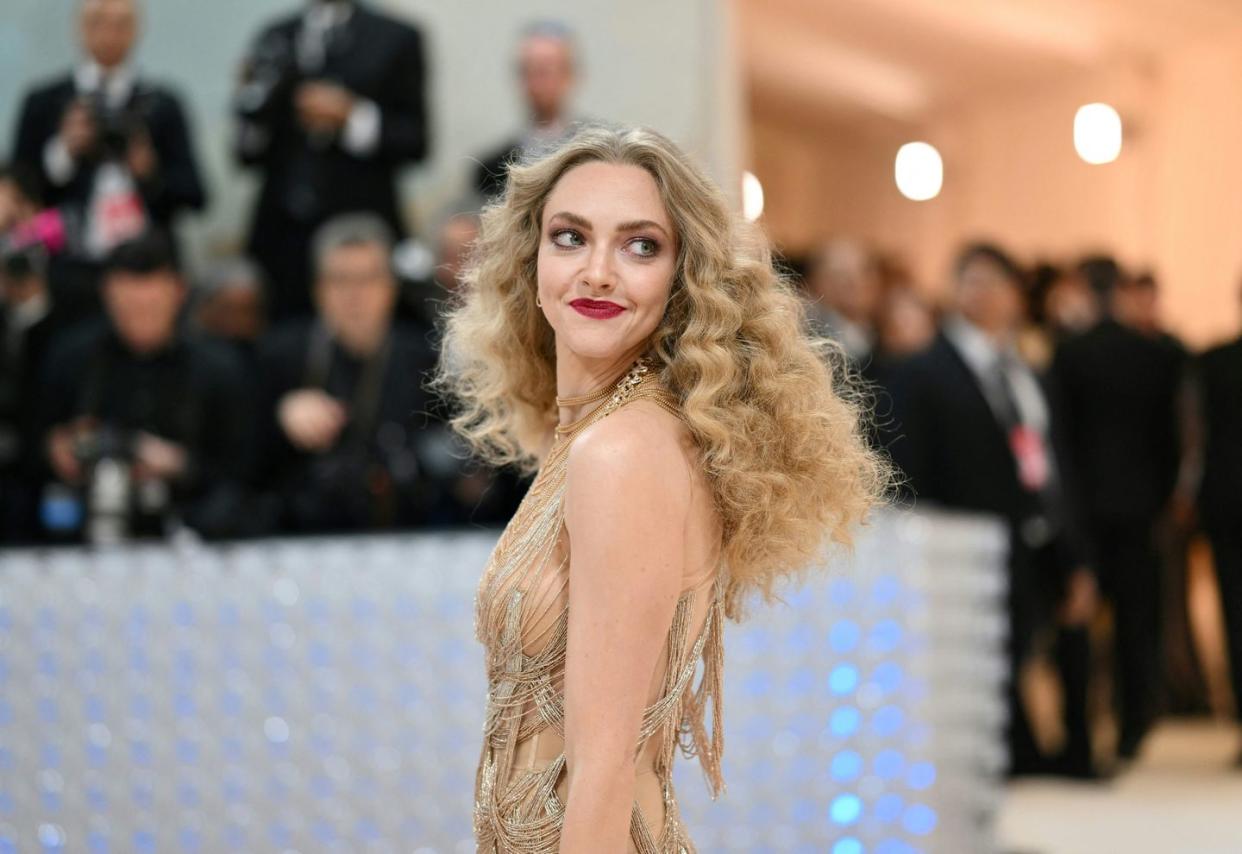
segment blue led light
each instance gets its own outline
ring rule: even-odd
[[[894,662],[886,661],[876,667],[872,675],[873,682],[882,690],[888,694],[898,690],[904,678],[904,674],[901,667]]]
[[[831,603],[836,606],[845,606],[850,604],[856,597],[857,591],[856,585],[850,580],[842,578],[838,578],[833,580],[830,584],[828,593]]]
[[[840,782],[848,782],[858,777],[863,764],[861,756],[854,750],[844,750],[833,756],[830,766],[832,778]]]
[[[791,808],[790,814],[793,820],[800,825],[807,826],[816,820],[819,813],[819,804],[813,800],[808,798],[801,798],[794,802]]]
[[[902,591],[902,584],[896,576],[889,574],[885,574],[876,580],[871,592],[873,602],[877,605],[884,607],[894,604]]]
[[[900,707],[893,705],[888,705],[877,710],[872,719],[872,727],[877,735],[884,737],[892,736],[902,727],[904,720],[904,713]]]
[[[834,735],[842,738],[850,736],[857,731],[860,721],[860,712],[852,706],[845,706],[835,710],[830,719],[829,728]]]
[[[763,697],[771,694],[773,682],[771,675],[765,671],[754,673],[747,677],[744,684],[744,688],[748,696],[757,697]]]
[[[857,623],[848,620],[844,620],[833,624],[829,631],[829,646],[834,652],[845,653],[854,650],[858,645],[861,635],[861,631]]]
[[[829,686],[832,692],[837,695],[845,695],[855,690],[858,683],[858,669],[852,665],[842,664],[832,670],[829,677]]]
[[[143,829],[139,829],[132,834],[132,842],[134,850],[141,852],[154,852],[156,849],[156,837],[153,831]]]
[[[881,841],[877,846],[875,850],[876,854],[923,854],[916,849],[912,848],[900,839],[890,838]]]
[[[832,848],[832,854],[864,854],[864,849],[861,843],[856,839],[849,837],[838,840]]]
[[[935,828],[937,821],[937,815],[935,810],[923,804],[914,804],[906,811],[902,823],[905,829],[912,834],[919,835],[925,835],[929,833]]]
[[[818,674],[810,668],[801,668],[791,674],[787,682],[787,692],[796,697],[808,696],[812,692],[816,683]]]
[[[893,652],[900,644],[902,639],[903,631],[899,622],[893,619],[885,619],[877,622],[872,628],[868,640],[872,649],[882,653]]]
[[[936,776],[936,768],[932,762],[920,762],[912,765],[909,770],[907,777],[907,783],[913,790],[925,790],[935,783]]]
[[[835,798],[830,806],[830,816],[833,822],[839,825],[849,825],[857,821],[862,811],[862,804],[859,798],[852,794],[842,794]]]
[[[905,804],[900,795],[889,792],[879,797],[876,801],[874,813],[879,820],[886,823],[894,822],[900,818]]]
[[[900,776],[905,764],[905,756],[899,751],[891,749],[886,749],[877,754],[874,761],[875,770],[878,776],[886,780],[890,780]]]

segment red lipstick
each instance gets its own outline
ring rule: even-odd
[[[585,316],[597,319],[605,319],[613,317],[621,313],[625,310],[622,306],[612,302],[580,298],[573,300],[570,304],[576,311]]]

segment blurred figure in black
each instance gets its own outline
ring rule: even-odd
[[[1242,499],[1238,496],[1242,487],[1242,342],[1241,338],[1210,349],[1200,357],[1197,373],[1199,381],[1205,444],[1203,473],[1199,501],[1201,521],[1211,543],[1225,621],[1236,715],[1242,722]],[[1236,760],[1242,768],[1242,753],[1241,749]]]
[[[1202,421],[1190,375],[1192,360],[1188,348],[1165,327],[1160,310],[1160,288],[1153,273],[1144,272],[1132,277],[1123,277],[1117,287],[1114,315],[1124,324],[1164,347],[1181,380],[1176,407],[1177,434],[1181,449],[1174,489],[1165,509],[1159,516],[1155,536],[1163,571],[1161,590],[1162,623],[1165,630],[1162,645],[1164,655],[1163,706],[1170,713],[1201,713],[1207,710],[1207,691],[1193,636],[1187,599],[1188,558],[1196,529],[1195,508],[1202,469]]]
[[[37,540],[39,498],[43,469],[39,462],[39,425],[34,406],[39,394],[38,381],[54,329],[46,273],[46,256],[37,246],[15,251],[0,251],[0,541],[10,543]]]
[[[238,118],[235,152],[241,163],[261,169],[264,180],[251,225],[248,252],[263,266],[269,284],[268,309],[272,321],[312,314],[308,241],[315,228],[337,214],[365,210],[379,215],[398,236],[405,232],[397,202],[396,179],[401,167],[425,158],[428,150],[425,57],[420,30],[352,0],[310,0],[297,12],[262,30],[244,61],[234,102]]]
[[[927,348],[933,341],[938,328],[936,312],[932,304],[913,284],[906,281],[898,281],[885,286],[879,299],[876,314],[876,361],[881,364],[890,365]]]
[[[1103,591],[1113,606],[1116,630],[1114,657],[1117,665],[1115,691],[1120,727],[1118,757],[1133,759],[1156,716],[1162,672],[1161,564],[1155,538],[1159,521],[1169,508],[1180,466],[1179,401],[1185,365],[1183,354],[1141,327],[1148,296],[1126,281],[1120,267],[1109,257],[1087,258],[1078,268],[1108,313],[1088,332],[1064,341],[1055,354],[1052,372],[1064,417],[1066,441],[1078,490],[1077,505],[1082,509]]]
[[[225,342],[234,349],[252,377],[257,370],[257,353],[258,343],[266,325],[263,301],[264,283],[262,273],[256,264],[245,258],[234,258],[216,262],[208,267],[197,283],[191,302],[190,314],[195,327],[205,334]]]
[[[850,240],[838,239],[826,244],[812,263],[807,275],[807,290],[811,303],[809,314],[812,323],[818,333],[837,340],[856,367],[865,372],[872,362],[876,335],[875,322],[881,291],[879,270],[874,258],[860,245]]]
[[[1045,371],[1049,368],[1057,345],[1065,338],[1087,331],[1099,320],[1098,302],[1085,280],[1072,269],[1066,269],[1046,262],[1035,265],[1029,276],[1029,315],[1027,324],[1020,334],[1019,348],[1026,360],[1038,370]]]
[[[571,101],[577,77],[577,60],[573,33],[567,26],[557,21],[546,20],[534,22],[524,29],[518,48],[517,71],[529,119],[526,129],[494,150],[482,156],[474,176],[474,189],[485,199],[499,195],[504,190],[508,164],[529,155],[552,147],[567,137],[571,131]]]
[[[1010,774],[1057,771],[1077,776],[1093,777],[1087,713],[1088,644],[1087,626],[1094,608],[1094,578],[1081,562],[1062,496],[1064,474],[1055,454],[1053,411],[1039,380],[1019,357],[1014,343],[1024,315],[1023,273],[1004,252],[988,243],[969,246],[959,255],[955,271],[955,309],[928,350],[893,369],[891,384],[898,438],[890,447],[893,460],[905,474],[914,498],[947,508],[993,514],[1006,521],[1010,532],[1009,579],[1010,664],[1009,705]],[[1038,635],[1049,625],[1057,625],[1056,659],[1061,679],[1067,744],[1055,760],[1044,757],[1034,738],[1021,690],[1020,675],[1032,656]]]
[[[102,289],[107,321],[70,330],[50,351],[40,392],[45,456],[55,480],[44,495],[43,518],[55,538],[71,539],[82,534],[91,542],[110,542],[133,536],[164,536],[175,532],[181,522],[205,536],[234,535],[245,523],[237,517],[250,451],[247,438],[251,415],[244,389],[247,381],[229,350],[187,334],[178,319],[186,294],[174,245],[168,234],[152,231],[117,246],[105,260]]]
[[[291,322],[274,331],[261,348],[267,437],[259,481],[276,485],[276,524],[281,531],[306,533],[408,527],[422,523],[433,498],[417,455],[417,437],[426,419],[427,397],[421,383],[434,358],[424,329],[392,322],[399,288],[391,266],[392,234],[382,219],[370,214],[346,214],[323,225],[314,237],[315,298],[320,312],[315,320]]]
[[[402,292],[398,315],[429,329],[437,324],[448,300],[452,298],[460,283],[459,277],[471,244],[477,237],[480,225],[478,209],[469,200],[446,209],[432,226],[428,242],[408,240],[397,247],[394,262],[401,280]]]
[[[61,213],[68,257],[56,260],[51,271],[58,309],[77,318],[97,312],[98,261],[112,248],[150,225],[168,229],[179,212],[204,208],[207,198],[191,143],[192,136],[180,100],[172,91],[138,73],[130,57],[140,29],[136,0],[82,0],[78,17],[84,58],[73,71],[31,91],[21,107],[13,158],[40,176],[45,204]]]
[[[884,290],[881,266],[877,258],[862,245],[848,239],[836,239],[827,243],[811,261],[806,276],[806,290],[809,301],[807,315],[812,331],[832,339],[840,345],[846,361],[838,375],[846,387],[859,396],[859,402],[874,414],[867,424],[868,438],[876,448],[886,448],[892,441],[892,403],[886,390],[889,362],[879,349],[879,324]],[[885,331],[896,334],[919,333],[908,325],[898,327],[890,323]],[[888,342],[898,346],[907,343],[890,338]],[[907,315],[904,320],[915,319]]]
[[[429,524],[440,526],[499,525],[508,521],[524,494],[529,481],[508,470],[491,469],[470,458],[468,448],[446,424],[451,414],[445,402],[433,393],[429,407],[432,417],[418,437],[419,453],[437,496],[432,506]],[[480,223],[478,213],[457,211],[451,214],[443,221],[436,236],[436,256],[432,284],[436,292],[425,299],[425,314],[433,326],[437,325],[444,312],[464,285],[463,278],[471,246],[478,235]]]

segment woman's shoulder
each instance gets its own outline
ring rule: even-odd
[[[577,436],[568,452],[566,473],[567,489],[571,497],[577,490],[605,488],[616,493],[615,500],[625,501],[640,497],[631,493],[645,493],[671,503],[680,504],[688,501],[691,454],[688,445],[689,435],[685,425],[679,418],[653,401],[642,399],[632,401],[586,428]]]
[[[589,469],[597,466],[620,465],[658,468],[684,456],[689,435],[688,427],[678,416],[652,399],[637,399],[629,402],[585,429],[576,437],[568,453],[570,469]]]

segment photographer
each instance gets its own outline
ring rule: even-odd
[[[183,523],[207,536],[232,535],[239,530],[241,486],[248,462],[246,381],[233,354],[221,345],[187,335],[178,319],[186,294],[174,245],[166,233],[148,232],[113,249],[104,264],[102,292],[108,323],[72,330],[49,354],[41,390],[44,451],[56,481],[44,496],[43,519],[56,537],[73,538],[83,532],[89,541],[112,541],[133,536],[166,535]]]
[[[370,211],[380,216],[399,238],[405,231],[399,215],[395,182],[399,168],[424,158],[428,149],[423,42],[418,29],[371,10],[368,5],[350,0],[309,0],[300,12],[274,23],[258,36],[243,63],[234,103],[238,121],[235,150],[240,163],[262,170],[263,184],[251,225],[248,253],[263,266],[270,286],[268,305],[273,321],[312,314],[307,236],[333,216],[350,211]]]
[[[53,331],[53,320],[46,276],[46,259],[36,246],[20,250],[0,249],[0,543],[26,542],[36,539],[37,529],[39,488],[44,472],[39,462],[38,443],[38,424],[33,405],[38,392],[38,380]],[[0,197],[4,194],[5,175],[0,171]]]
[[[14,160],[40,177],[45,204],[61,210],[73,233],[65,259],[58,259],[51,272],[59,303],[74,302],[57,306],[79,317],[97,312],[96,286],[99,260],[116,244],[141,232],[148,224],[167,229],[180,211],[205,207],[206,195],[195,158],[184,112],[175,94],[147,79],[135,69],[130,56],[140,28],[136,0],[81,0],[78,25],[85,59],[71,72],[29,93],[22,106],[13,151]]]
[[[317,532],[406,527],[423,522],[432,499],[416,449],[428,406],[422,378],[434,361],[425,330],[392,322],[399,289],[391,267],[392,235],[383,221],[371,214],[348,214],[328,222],[314,236],[315,296],[320,315],[315,321],[291,322],[272,334],[261,349],[261,374],[266,385],[263,401],[266,431],[259,482],[275,484],[279,528],[289,532]]]

